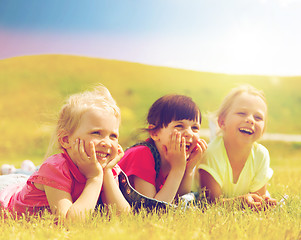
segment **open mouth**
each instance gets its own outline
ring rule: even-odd
[[[186,152],[188,152],[191,146],[191,143],[186,143]]]
[[[96,157],[99,159],[100,158],[104,159],[102,158],[106,158],[110,155],[108,153],[98,152],[96,152]]]
[[[245,134],[251,135],[255,132],[253,130],[246,128],[240,128],[239,131]]]

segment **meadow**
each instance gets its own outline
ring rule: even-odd
[[[138,129],[145,127],[145,118],[149,107],[160,96],[170,93],[178,93],[190,96],[198,103],[203,114],[202,128],[208,128],[206,114],[215,110],[230,89],[240,84],[251,84],[265,92],[268,102],[269,112],[267,133],[301,134],[300,112],[301,96],[301,77],[253,76],[231,75],[190,71],[118,61],[71,56],[53,55],[43,55],[39,56],[29,56],[0,60],[0,165],[6,163],[13,164],[18,168],[24,159],[30,159],[38,166],[42,161],[54,128],[56,115],[68,94],[91,89],[100,82],[111,91],[122,111],[122,122],[120,132],[120,142],[124,149],[145,136]],[[301,159],[301,143],[291,143],[275,141],[262,141],[271,153],[271,165],[274,171],[274,175],[269,185],[270,194],[279,200],[287,193],[289,197],[285,205],[270,211],[256,213],[247,210],[227,208],[220,206],[209,206],[206,210],[198,208],[184,212],[179,210],[161,214],[147,214],[143,211],[137,215],[131,214],[127,216],[103,216],[99,214],[85,224],[77,223],[67,226],[54,224],[51,216],[45,216],[41,219],[33,219],[29,222],[23,220],[17,221],[1,219],[1,239],[122,239],[245,239],[301,239],[301,197],[300,193]]]

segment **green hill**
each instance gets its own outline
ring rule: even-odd
[[[74,56],[58,55],[41,55],[37,56],[26,56],[0,60],[0,119],[1,125],[0,144],[0,162],[6,162],[10,159],[25,158],[41,158],[46,150],[52,131],[55,117],[65,99],[69,94],[90,89],[98,83],[102,83],[109,89],[122,110],[122,121],[120,142],[125,149],[137,139],[137,129],[144,127],[144,119],[151,104],[159,97],[168,93],[177,93],[191,96],[198,104],[204,113],[215,110],[219,105],[227,92],[232,88],[240,84],[249,83],[265,92],[269,106],[268,132],[301,134],[301,126],[299,122],[301,115],[300,107],[301,101],[301,77],[254,76],[232,75],[200,72],[161,67],[156,67],[135,63]],[[207,128],[207,122],[205,117],[203,127]]]

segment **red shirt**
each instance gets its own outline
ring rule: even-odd
[[[155,162],[154,158],[149,148],[145,146],[137,146],[129,149],[125,151],[125,153],[123,157],[118,164],[120,167],[128,177],[132,176],[136,176],[155,186],[157,193],[161,189],[164,184],[166,179],[162,175],[160,171],[158,177],[156,180]]]
[[[15,185],[5,188],[0,194],[0,204],[2,208],[7,209],[11,212],[17,212],[18,215],[27,212],[33,214],[45,208],[49,209],[49,204],[45,192],[37,189],[33,183],[37,183],[55,188],[69,193],[72,197],[73,202],[75,202],[81,194],[86,184],[86,178],[81,173],[77,167],[70,158],[66,152],[57,154],[50,157],[40,166],[40,169],[30,176],[25,185]],[[118,166],[113,172],[115,179],[119,173]]]

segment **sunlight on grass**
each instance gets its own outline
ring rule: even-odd
[[[268,132],[297,134],[301,134],[301,126],[299,122],[301,115],[300,107],[301,101],[301,77],[251,76],[239,76],[223,74],[205,73],[108,60],[69,56],[48,55],[22,57],[0,60],[0,121],[1,127],[0,164],[9,163],[19,167],[23,160],[30,159],[37,165],[42,162],[55,124],[56,115],[67,96],[73,93],[89,89],[101,82],[111,91],[122,111],[122,124],[120,130],[120,142],[124,149],[145,136],[139,136],[139,129],[145,127],[145,117],[150,106],[157,98],[168,93],[185,94],[192,97],[200,107],[203,114],[216,110],[226,93],[232,88],[242,83],[249,83],[265,91],[269,107]],[[228,208],[217,205],[210,205],[205,209],[171,210],[166,213],[147,214],[146,210],[139,213],[119,216],[98,213],[85,223],[75,222],[69,225],[55,224],[53,216],[47,214],[40,218],[31,218],[30,221],[6,219],[0,217],[0,239],[36,239],[40,240],[59,239],[102,239],[106,240],[123,239],[145,239],[149,240],[172,239],[178,240],[199,239],[301,239],[301,198],[300,194],[301,184],[300,180],[301,172],[301,143],[289,143],[266,141],[262,142],[270,151],[271,163],[274,173],[268,187],[272,196],[279,200],[285,195],[289,195],[285,205],[266,212],[253,212],[246,209],[238,209],[234,206]],[[202,128],[208,127],[208,122],[204,116]]]
[[[40,219],[31,218],[30,221],[20,220],[3,220],[0,227],[2,239],[64,239],[134,239],[187,239],[268,239],[297,239],[300,235],[300,219],[301,211],[299,203],[300,199],[296,199],[288,202],[285,206],[267,211],[254,212],[247,209],[229,208],[214,205],[206,207],[208,209],[192,208],[185,211],[179,210],[170,210],[165,213],[152,213],[148,214],[143,210],[139,213],[119,216],[103,214],[99,213],[85,223],[76,222],[67,225],[55,224],[52,216],[46,215]]]

